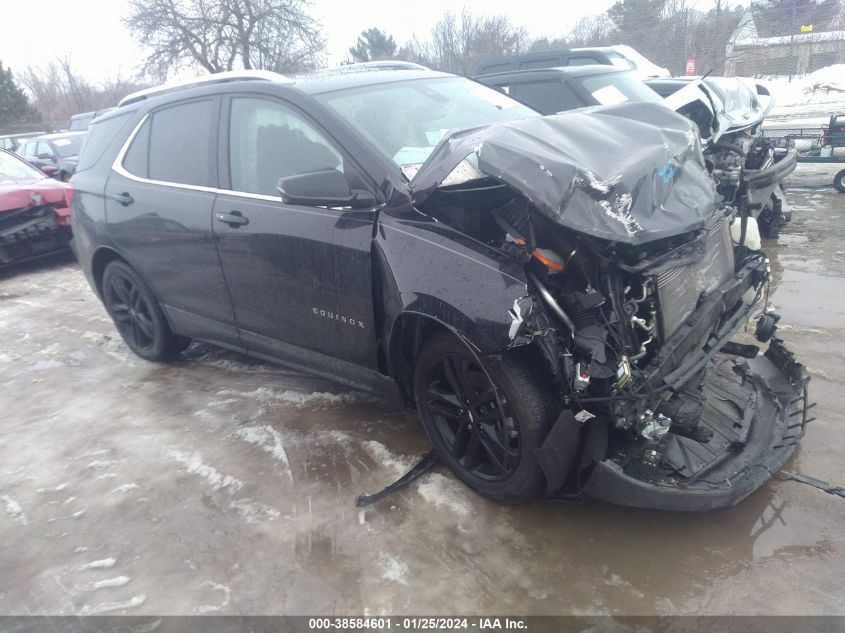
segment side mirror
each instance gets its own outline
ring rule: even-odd
[[[48,176],[53,177],[57,174],[58,170],[57,166],[48,165],[40,167],[41,171],[45,173]]]
[[[336,169],[327,169],[319,171],[300,174],[280,178],[277,185],[277,189],[284,203],[289,204],[316,207],[341,207],[364,208],[375,204],[375,198],[369,191],[351,190],[344,174]]]
[[[36,156],[40,160],[52,160],[53,157],[50,154],[46,153],[41,153]]]

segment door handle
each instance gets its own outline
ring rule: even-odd
[[[127,192],[122,193],[113,195],[110,198],[125,207],[130,205],[134,202],[134,198]]]
[[[249,219],[243,216],[240,211],[233,211],[230,213],[215,213],[215,218],[216,220],[228,225],[232,228],[236,228],[249,223]]]

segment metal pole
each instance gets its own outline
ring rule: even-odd
[[[796,0],[791,0],[790,45],[790,59],[789,82],[791,82],[793,75],[793,70],[797,70],[797,64],[795,59],[794,46],[794,40],[796,25]]]

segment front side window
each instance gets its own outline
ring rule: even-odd
[[[53,152],[50,149],[49,145],[45,142],[38,142],[37,144],[35,156],[39,157],[44,156],[53,156]]]
[[[335,169],[344,172],[344,162],[340,154],[320,131],[294,110],[277,102],[264,99],[243,97],[232,99],[229,135],[229,157],[231,188],[236,191],[278,196],[277,185],[280,178],[300,174]]]
[[[211,170],[216,143],[215,120],[215,104],[212,99],[179,104],[155,111],[136,134],[123,160],[123,167],[131,174],[142,178],[171,183],[201,186],[212,186]]]

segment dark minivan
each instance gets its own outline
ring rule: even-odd
[[[540,496],[591,496],[618,503],[662,509],[699,510],[735,504],[761,485],[792,453],[807,416],[805,372],[774,334],[773,316],[761,319],[757,339],[771,342],[765,354],[729,339],[757,310],[769,277],[766,255],[731,243],[732,211],[719,205],[691,122],[657,104],[624,104],[545,117],[508,96],[465,78],[394,63],[349,67],[295,80],[260,71],[222,74],[136,93],[93,122],[77,171],[72,211],[75,252],[88,279],[129,347],[142,358],[158,361],[175,356],[194,338],[326,377],[359,389],[399,398],[418,411],[438,456],[462,481],[490,499],[513,502]]]

